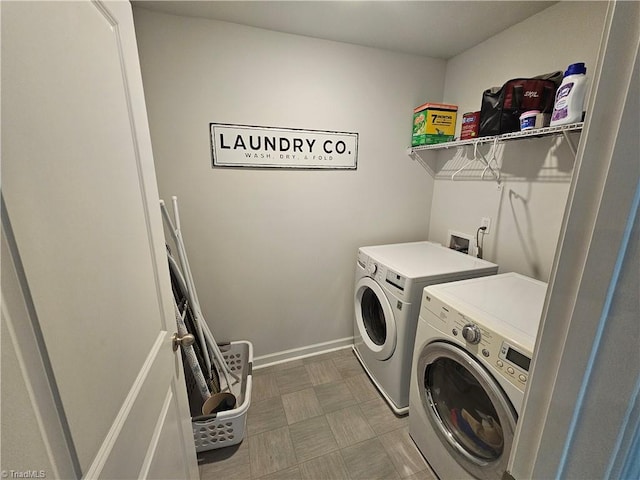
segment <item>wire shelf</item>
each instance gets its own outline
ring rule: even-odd
[[[407,149],[407,154],[414,160],[418,162],[435,178],[447,178],[463,180],[483,179],[494,180],[500,185],[503,178],[515,178],[508,174],[502,177],[501,166],[498,161],[498,152],[506,142],[523,139],[531,139],[563,135],[574,157],[576,156],[576,147],[569,133],[582,131],[583,122],[564,125],[540,128],[498,135],[412,147]],[[553,165],[544,164],[544,166],[540,165],[536,175],[539,179],[541,174],[545,180],[563,182],[571,178],[571,173],[561,169],[557,170]],[[436,150],[442,151],[454,148],[459,149],[454,157],[443,162],[436,157],[428,156],[422,156],[421,152]],[[473,160],[468,159],[465,153],[465,147],[473,147]],[[479,146],[490,144],[489,150],[486,154],[480,151]]]
[[[583,122],[564,125],[540,128],[503,134],[501,135],[480,137],[472,139],[459,140],[429,145],[423,145],[410,148],[414,152],[429,150],[439,150],[470,145],[491,143],[496,141],[499,142],[535,137],[541,137],[566,132],[582,130],[583,126]]]

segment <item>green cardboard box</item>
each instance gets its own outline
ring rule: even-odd
[[[447,142],[454,139],[458,106],[454,105],[433,103],[426,103],[414,109],[413,120],[412,146],[426,145]]]

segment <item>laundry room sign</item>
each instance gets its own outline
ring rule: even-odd
[[[213,167],[246,167],[320,169],[357,169],[358,133],[253,126],[210,123],[210,133]]]

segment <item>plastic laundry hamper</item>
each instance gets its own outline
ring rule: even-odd
[[[199,415],[192,406],[192,423],[196,452],[201,452],[234,445],[241,442],[245,433],[247,413],[250,405],[252,385],[252,371],[253,349],[251,342],[247,341],[239,341],[219,346],[224,359],[232,373],[240,376],[240,382],[232,386],[232,391],[237,398],[236,408],[205,416]],[[185,376],[190,403],[193,407],[193,399],[199,395],[195,382],[188,369],[185,369]],[[199,399],[200,409],[203,401]]]

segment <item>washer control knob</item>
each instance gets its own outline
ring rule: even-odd
[[[374,275],[375,274],[377,270],[377,266],[375,263],[371,263],[368,268],[369,273],[370,275]]]
[[[478,344],[481,338],[481,334],[480,330],[477,325],[471,323],[464,326],[462,330],[462,335],[467,342],[471,344]]]

